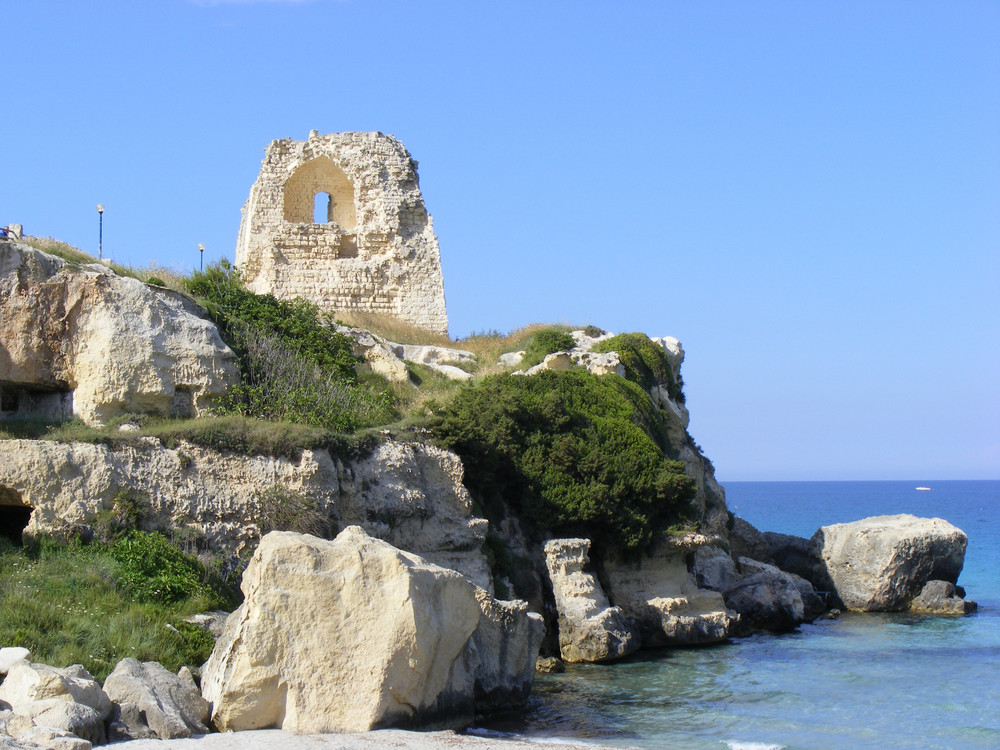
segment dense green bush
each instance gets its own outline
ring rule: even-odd
[[[599,543],[626,549],[639,549],[650,542],[654,534],[683,519],[696,487],[684,473],[683,464],[665,457],[665,430],[647,395],[637,385],[617,377],[597,377],[580,370],[541,373],[532,377],[498,375],[462,387],[450,403],[440,408],[432,425],[436,441],[463,457],[469,489],[488,515],[496,520],[509,502],[518,515],[536,527],[558,533],[583,533]]]
[[[668,362],[662,347],[654,342],[643,333],[625,333],[596,343],[591,351],[604,352],[617,351],[626,371],[626,377],[639,385],[646,391],[657,385],[664,387],[675,402],[684,403],[681,379],[675,376]]]
[[[270,294],[260,295],[251,292],[244,287],[237,272],[225,260],[202,271],[195,272],[184,282],[188,291],[203,301],[216,321],[228,336],[236,335],[235,328],[248,326],[256,330],[273,334],[287,346],[311,362],[348,380],[355,379],[354,367],[359,361],[352,353],[350,338],[334,331],[332,317],[321,313],[315,305],[302,299],[287,301],[278,300]]]

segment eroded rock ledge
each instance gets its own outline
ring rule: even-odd
[[[470,497],[462,482],[463,466],[454,454],[431,446],[388,441],[378,444],[368,457],[342,460],[325,450],[303,450],[299,460],[225,453],[186,443],[167,449],[154,438],[140,438],[139,446],[113,450],[103,445],[24,440],[0,440],[0,489],[6,500],[33,509],[25,533],[62,536],[91,531],[127,492],[141,501],[141,528],[188,530],[198,547],[222,554],[248,554],[257,544],[272,505],[292,495],[312,504],[318,514],[340,528],[354,523],[376,537],[468,576],[477,585],[492,592],[492,578],[482,548],[488,521],[474,516]]]

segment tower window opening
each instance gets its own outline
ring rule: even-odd
[[[323,192],[318,192],[314,198],[313,223],[320,224],[328,223],[332,220],[333,202],[333,198],[329,193]]]

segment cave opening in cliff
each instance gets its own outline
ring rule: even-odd
[[[17,546],[21,546],[23,542],[23,532],[30,519],[33,509],[23,503],[18,492],[10,488],[0,485],[0,536],[9,540]]]

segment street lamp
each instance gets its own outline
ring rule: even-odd
[[[103,258],[102,257],[103,226],[103,216],[104,208],[103,204],[99,203],[96,208],[99,214],[99,259]]]
[[[205,245],[201,243],[198,244],[198,249],[200,253],[200,270],[203,271],[203,261],[204,255]]]

